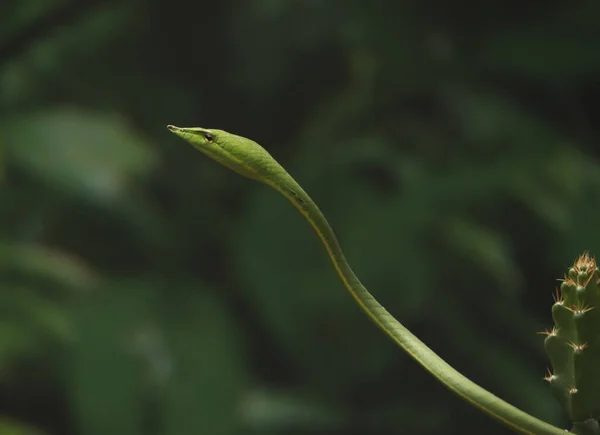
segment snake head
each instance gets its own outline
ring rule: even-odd
[[[258,172],[260,172],[260,168],[252,157],[257,153],[265,152],[259,145],[248,139],[234,135],[222,130],[201,128],[199,127],[183,128],[169,125],[166,127],[172,132],[186,141],[206,155],[225,166],[246,177],[253,179],[259,179]]]
[[[214,130],[197,127],[189,128],[182,128],[172,125],[168,125],[167,128],[176,135],[182,138],[201,151],[208,154],[209,151],[218,152],[218,149],[221,148],[220,144],[222,140],[222,131],[218,130]]]

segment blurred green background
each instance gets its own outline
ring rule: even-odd
[[[181,0],[3,0],[0,7],[0,435],[395,434],[511,433],[447,391],[373,326],[345,291],[310,226],[281,196],[268,187],[244,179],[202,155],[166,130],[167,124],[221,128],[252,138],[265,146],[309,192],[330,219],[357,274],[385,306],[446,360],[482,386],[539,418],[567,428],[568,423],[542,378],[548,363],[538,331],[551,325],[552,294],[567,266],[584,250],[600,255],[600,174],[599,149],[600,43],[599,2],[445,1],[235,0],[186,2]]]

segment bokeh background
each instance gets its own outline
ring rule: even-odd
[[[548,365],[539,331],[551,325],[552,294],[567,266],[585,249],[599,255],[600,169],[599,154],[600,40],[598,2],[453,1],[235,0],[187,2],[180,0],[3,0],[0,9],[0,435],[161,435],[469,433],[504,434],[511,432],[451,394],[374,327],[343,288],[310,226],[285,199],[268,187],[246,180],[203,156],[164,128],[168,124],[221,128],[252,138],[265,146],[309,192],[330,219],[357,274],[386,307],[445,359],[476,382],[535,416],[566,428],[569,424],[542,378]]]

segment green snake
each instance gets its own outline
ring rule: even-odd
[[[363,311],[394,341],[415,360],[449,389],[468,402],[520,433],[537,435],[564,434],[565,431],[542,421],[518,409],[479,386],[457,371],[434,352],[391,315],[372,295],[359,280],[348,263],[330,224],[316,204],[287,171],[262,147],[252,140],[232,134],[222,130],[199,128],[181,128],[170,125],[167,128],[202,152],[223,165],[246,177],[265,183],[278,191],[290,201],[310,223],[319,237],[343,283]]]

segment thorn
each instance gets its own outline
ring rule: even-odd
[[[551,336],[556,336],[558,332],[558,329],[555,327],[553,327],[550,331],[547,329],[543,331],[537,332],[537,334]]]
[[[570,287],[576,287],[577,285],[576,281],[575,281],[572,279],[566,274],[565,273],[564,278],[564,279],[560,280],[564,282]]]
[[[594,271],[590,272],[592,273],[588,272],[588,274],[589,276],[584,285],[584,287],[587,287],[590,282],[594,276],[595,274],[595,263],[594,265]]]
[[[578,344],[571,342],[566,343],[575,350],[573,351],[581,351],[588,347],[588,343]]]
[[[578,390],[575,386],[571,387],[568,391],[569,394],[575,394],[579,391]]]
[[[571,307],[569,307],[565,305],[565,308],[575,314],[584,314],[594,309],[595,307],[593,306],[572,304]]]
[[[557,377],[551,372],[550,368],[547,367],[547,371],[548,375],[543,378],[546,381],[550,383]]]
[[[562,305],[564,301],[562,296],[558,288],[555,288],[555,294],[553,295],[553,299],[556,304]]]
[[[591,306],[579,305],[572,305],[571,308],[567,307],[565,307],[575,314],[584,314],[594,309],[596,307]]]
[[[590,255],[588,251],[586,251],[578,257],[573,264],[573,268],[578,272],[583,272],[590,273],[590,275],[593,275],[597,266],[596,261],[594,257]]]

